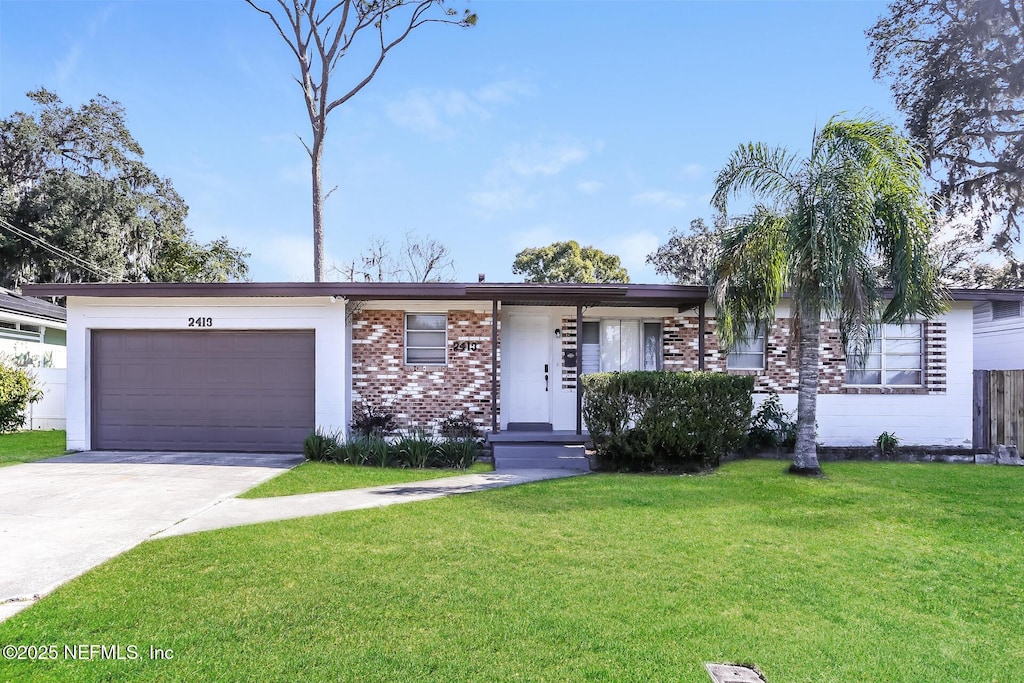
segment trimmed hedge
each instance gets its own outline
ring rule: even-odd
[[[750,421],[754,380],[753,376],[737,376],[708,372],[661,372],[636,371],[630,372],[589,374],[582,378],[584,391],[583,416],[596,450],[596,469],[623,471],[679,470],[698,471],[718,466],[721,456],[739,448],[744,444]]]

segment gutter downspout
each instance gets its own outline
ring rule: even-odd
[[[582,435],[582,348],[581,339],[582,341],[583,308],[582,304],[577,304],[576,311],[576,436]]]
[[[705,301],[698,306],[698,370],[702,371],[705,370],[705,332],[706,324]]]
[[[498,398],[497,394],[498,390],[497,370],[498,356],[498,324],[499,302],[496,298],[492,303],[491,356],[491,423],[492,433],[498,433],[499,429],[498,408]]]

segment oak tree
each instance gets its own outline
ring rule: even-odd
[[[45,281],[51,282],[239,279],[247,275],[246,252],[230,246],[224,238],[206,246],[197,243],[185,224],[188,207],[168,179],[159,176],[143,162],[143,150],[128,130],[123,106],[101,95],[76,109],[64,104],[55,93],[42,89],[27,94],[36,111],[15,113],[0,122],[0,286],[15,288],[26,282]]]
[[[516,255],[512,270],[513,274],[523,274],[525,282],[542,283],[629,283],[629,277],[618,256],[608,254],[591,246],[581,247],[578,242],[571,240],[562,242],[556,242],[544,247],[524,249]]]
[[[1007,249],[1020,235],[1020,222],[1024,214],[1024,0],[892,0],[887,11],[867,33],[873,50],[875,77],[889,80],[898,108],[906,114],[908,131],[921,148],[926,161],[950,207],[975,218],[975,233],[979,239],[991,230],[995,248]]]

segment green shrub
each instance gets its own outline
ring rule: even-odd
[[[718,466],[721,456],[744,445],[752,408],[753,377],[704,372],[681,373],[636,371],[632,372],[590,374],[583,377],[584,397],[583,416],[596,449],[598,469],[641,471],[665,469],[695,471]]]
[[[324,432],[319,427],[308,435],[304,441],[303,446],[303,452],[306,460],[323,462],[330,461],[335,459],[335,455],[341,446],[342,439],[341,434]]]
[[[401,466],[413,468],[424,468],[429,466],[434,457],[437,445],[423,430],[416,430],[411,434],[405,435],[395,443],[391,447],[395,454],[395,458]]]
[[[13,432],[22,427],[26,420],[25,411],[29,404],[39,401],[43,395],[36,384],[35,377],[23,369],[9,366],[6,362],[0,362],[0,433]]]
[[[773,392],[764,399],[752,416],[750,428],[747,435],[746,450],[753,451],[780,447],[791,449],[795,446],[796,438],[796,422],[792,413],[788,413],[783,409],[778,395]]]
[[[353,440],[354,445],[361,450],[362,464],[379,467],[392,467],[398,460],[398,451],[381,436],[368,436],[366,437],[358,437]]]
[[[431,465],[435,467],[466,469],[472,465],[480,453],[481,447],[477,440],[469,438],[452,439],[439,442],[436,446],[436,452],[437,460]]]

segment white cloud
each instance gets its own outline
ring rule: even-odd
[[[531,208],[536,205],[536,197],[528,194],[521,186],[505,186],[485,189],[471,195],[469,200],[486,214],[502,213]]]
[[[705,173],[705,168],[699,164],[692,163],[684,166],[681,170],[680,174],[683,179],[691,181],[701,180]]]
[[[473,92],[468,92],[458,89],[417,89],[409,91],[400,99],[389,103],[385,109],[387,116],[394,124],[434,138],[450,138],[456,134],[460,122],[466,120],[486,120],[491,116],[493,107],[509,104],[522,97],[535,93],[529,85],[517,80],[503,80],[486,85]]]
[[[536,92],[532,86],[517,79],[508,79],[510,80],[499,81],[482,87],[475,92],[475,98],[480,102],[486,104],[509,104],[522,97],[534,96]]]
[[[107,21],[114,8],[111,4],[103,8],[89,19],[83,32],[84,36],[73,42],[68,50],[62,58],[56,60],[54,64],[55,72],[55,80],[58,85],[63,85],[74,77],[84,51],[88,44],[93,42],[99,31]]]
[[[510,148],[503,165],[514,174],[525,177],[540,176],[551,176],[559,173],[570,166],[584,161],[588,155],[586,148],[575,142],[558,142],[556,143],[532,143],[528,145],[517,145]]]
[[[689,205],[689,201],[686,195],[660,190],[650,190],[635,194],[632,199],[637,203],[667,208],[684,208]]]
[[[636,273],[645,269],[647,255],[657,250],[659,243],[659,237],[650,231],[642,231],[634,233],[618,236],[609,242],[606,251],[620,257],[622,263],[631,274]]]
[[[395,124],[435,138],[447,138],[453,136],[456,130],[455,121],[470,116],[482,119],[488,117],[489,113],[469,95],[460,90],[429,90],[419,89],[408,92],[402,99],[387,105],[386,112],[390,120]]]
[[[605,188],[605,184],[599,181],[590,180],[588,181],[580,181],[576,186],[579,191],[584,194],[595,194]]]

